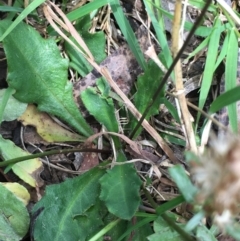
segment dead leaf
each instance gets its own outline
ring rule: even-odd
[[[36,127],[36,129],[38,133],[42,138],[48,142],[76,142],[83,141],[83,137],[75,133],[73,133],[65,129],[59,125],[50,118],[50,116],[45,113],[38,111],[37,108],[33,105],[29,105],[27,109],[22,116],[17,119],[22,122],[25,125],[30,125]]]

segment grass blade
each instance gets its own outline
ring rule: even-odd
[[[131,27],[127,19],[124,14],[121,6],[120,5],[119,0],[112,0],[110,3],[113,13],[114,16],[129,46],[129,47],[133,53],[136,58],[137,61],[143,70],[145,71],[145,70],[147,66],[145,61],[144,56],[141,50],[137,40]]]
[[[231,29],[229,40],[228,48],[228,52],[226,58],[226,71],[225,78],[226,76],[225,83],[225,90],[227,91],[235,87],[236,85],[237,72],[238,58],[238,40],[235,34],[235,33],[234,29]],[[233,131],[236,132],[238,131],[238,123],[237,110],[237,106],[235,102],[227,107],[229,118],[230,125]]]

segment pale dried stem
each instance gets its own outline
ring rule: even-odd
[[[217,0],[217,1],[224,9],[224,10],[228,12],[228,13],[232,18],[235,22],[236,23],[239,25],[240,25],[240,19],[230,6],[223,0]]]
[[[176,83],[176,94],[180,109],[178,109],[179,115],[182,122],[182,127],[188,144],[188,148],[195,153],[197,153],[197,147],[191,121],[190,120],[190,116],[184,92],[184,87],[182,79],[182,73],[181,64],[179,60],[174,68],[174,70]],[[173,42],[172,47],[173,57],[176,57],[178,52],[180,48],[179,43],[180,28],[181,22],[181,12],[182,4],[181,0],[177,0],[176,3],[175,7],[175,11],[173,25],[173,30],[172,34]]]

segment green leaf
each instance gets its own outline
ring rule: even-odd
[[[216,98],[214,102],[212,102],[209,112],[211,113],[215,113],[216,112],[222,108],[239,100],[240,100],[240,96],[239,94],[240,90],[240,86],[238,86],[222,94],[218,97]]]
[[[124,232],[123,233],[117,240],[118,241],[120,241],[124,239],[125,240],[124,238],[127,236],[131,235],[131,233],[135,231],[137,229],[139,229],[145,227],[145,225],[149,226],[147,225],[152,222],[152,221],[156,219],[156,217],[153,218],[153,217],[149,218],[144,218],[138,221],[136,224],[132,225]],[[144,238],[146,238],[145,236]]]
[[[159,67],[152,61],[150,61],[144,74],[138,77],[137,84],[137,91],[135,95],[134,96],[134,103],[137,109],[138,109],[140,113],[143,113],[151,100],[153,95],[161,82],[161,78],[163,74]],[[163,89],[149,111],[146,117],[147,120],[153,115],[157,114],[159,110],[159,105],[164,95],[164,89]],[[137,121],[134,117],[130,123],[131,127],[130,127],[133,131],[137,123]],[[135,136],[135,137],[140,133],[141,129],[139,129],[139,130]]]
[[[92,236],[101,223],[102,222],[96,212],[100,209],[97,197],[99,196],[100,188],[99,180],[106,171],[97,167],[96,167],[80,176],[73,179],[69,179],[61,184],[53,185],[47,187],[45,196],[34,206],[33,213],[42,208],[44,208],[36,220],[34,228],[34,239],[37,241],[49,240],[54,241],[62,241],[77,240],[84,241],[88,236]],[[97,215],[95,219],[93,215]],[[89,229],[91,223],[92,227]],[[88,216],[90,220],[87,220]]]
[[[206,37],[210,35],[213,29],[214,28],[203,26],[199,26],[196,31],[195,34],[195,35],[203,37]],[[164,16],[166,16],[171,20],[173,20],[173,14],[170,13],[163,8],[160,8],[155,4],[151,1],[151,3],[154,7],[161,11]],[[190,31],[193,25],[193,23],[186,21],[185,21],[184,25],[184,29]],[[225,30],[225,25],[224,25],[220,27],[221,32]],[[211,4],[208,10],[211,10],[211,6],[215,7],[214,8],[213,11],[216,10],[216,6],[212,5]],[[150,2],[150,0],[145,0],[149,2]]]
[[[89,14],[75,24],[75,27],[87,45],[90,51],[93,55],[96,62],[99,63],[103,61],[106,57],[105,50],[105,36],[103,32],[102,31],[92,34],[88,33],[91,26],[91,22]],[[65,42],[65,45],[66,51],[69,56],[71,60],[70,65],[71,66],[83,77],[93,70],[93,69],[92,65],[90,65],[83,55],[77,51],[74,47],[67,42]],[[69,38],[75,43],[77,42],[72,39],[74,38]]]
[[[216,62],[215,67],[214,69],[216,70],[220,64],[221,62],[222,64],[222,62],[226,56],[228,50],[229,42],[229,35],[226,35],[225,39],[224,40],[223,44],[221,48],[221,50]]]
[[[211,85],[215,68],[215,64],[217,59],[218,49],[220,39],[221,31],[220,26],[221,28],[221,23],[219,19],[217,18],[215,22],[213,32],[212,30],[211,36],[209,42],[208,51],[205,68],[204,71],[202,83],[200,92],[199,101],[199,108],[202,110],[208,95]],[[200,115],[199,113],[197,119],[199,119]]]
[[[155,7],[156,9],[151,9],[151,7],[152,1],[151,3],[147,0],[145,0],[143,1],[146,8],[146,10],[151,19],[152,23],[156,33],[156,37],[157,37],[161,47],[164,55],[165,63],[166,63],[168,68],[169,68],[173,60],[172,61],[172,57],[171,50],[170,50],[166,35],[165,30],[157,20],[155,16],[154,10],[155,12],[156,10],[157,8],[156,4]],[[160,18],[159,21],[161,21]]]
[[[128,43],[129,47],[134,55],[137,61],[143,70],[145,70],[147,66],[146,65],[145,59],[137,40],[131,27],[125,15],[124,14],[123,9],[120,4],[119,0],[112,0],[109,2],[114,16],[118,24],[121,31],[126,39],[127,43]]]
[[[2,121],[11,121],[16,119],[22,115],[26,109],[27,108],[27,104],[20,102],[14,98],[11,94],[13,93],[12,90],[14,89],[1,89],[0,92],[0,104],[1,102],[0,110],[3,105],[4,100],[6,96],[6,95],[10,94],[9,98],[7,97],[8,98],[5,109],[4,109]],[[1,118],[0,119],[0,124],[1,122]],[[0,115],[1,116],[1,113]]]
[[[159,207],[158,206],[156,210],[157,214],[161,215],[162,214],[167,211],[171,210],[177,206],[185,201],[184,197],[181,195],[178,196],[178,197],[171,199],[173,200],[168,201],[163,204],[162,203]]]
[[[168,98],[161,98],[163,99],[159,100],[161,102],[165,105],[168,110],[173,117],[175,121],[176,120],[179,124],[180,123],[180,119],[176,108],[169,100],[166,99]]]
[[[153,231],[150,223],[151,222],[147,223],[143,226],[142,227],[135,230],[134,233],[133,238],[132,236],[132,241],[146,241],[146,237],[147,237],[152,234],[153,234]],[[136,221],[136,223],[138,223],[145,219],[146,218],[137,218]]]
[[[154,221],[154,228],[155,234],[149,236],[148,239],[150,241],[157,241],[161,240],[168,241],[183,241],[183,240],[179,234],[179,233],[172,229],[162,218],[163,217],[158,217],[158,219]]]
[[[98,89],[100,90],[100,93],[97,93],[97,88],[94,88],[90,87],[85,90],[81,92],[81,98],[85,106],[91,115],[93,115],[98,122],[105,126],[108,131],[118,133],[119,128],[118,127],[118,123],[116,119],[114,105],[113,100],[107,96],[108,90],[109,92],[109,87],[106,81],[105,82],[103,78],[100,78],[97,82]],[[112,136],[113,139],[115,143],[117,149],[121,149],[121,144],[118,137],[114,136]]]
[[[28,5],[14,21],[15,22],[8,22],[5,29],[3,30],[7,30],[3,33],[2,31],[0,38],[0,42],[4,40],[16,27],[17,26],[21,23],[22,25],[22,20],[24,20],[27,16],[29,14],[34,10],[40,5],[46,1],[47,0],[36,0],[34,1]],[[1,22],[3,23],[2,19]]]
[[[240,240],[240,225],[237,223],[233,224],[235,225],[231,224],[226,225],[226,229],[227,233],[237,240]]]
[[[101,230],[90,239],[88,240],[91,241],[97,241],[102,240],[105,238],[101,239],[99,238],[103,237],[108,231],[112,231],[114,228],[114,232],[116,228],[118,232],[119,231],[120,231],[118,227],[117,228],[118,224],[123,223],[123,221],[119,219],[114,219],[116,220],[113,220]],[[110,236],[111,240],[115,240],[113,235],[110,234]],[[109,234],[106,235],[109,236]]]
[[[225,81],[225,91],[227,91],[237,86],[236,79],[237,79],[238,53],[238,39],[235,33],[235,29],[231,29],[230,34],[228,48],[226,59],[226,69],[225,76],[226,80]],[[227,107],[229,118],[230,125],[233,131],[236,132],[238,131],[238,123],[237,110],[237,106],[235,102]]]
[[[185,231],[190,232],[194,230],[200,223],[201,226],[201,223],[205,216],[205,213],[202,211],[201,211],[197,213],[190,219],[185,227]]]
[[[217,241],[217,240],[207,227],[202,225],[199,225],[196,231],[196,236],[198,240],[209,241]]]
[[[102,205],[104,204],[98,199],[97,199],[96,203],[85,212],[82,214],[76,214],[76,216],[73,216],[73,219],[77,220],[77,222],[81,224],[81,229],[84,230],[88,230],[86,233],[86,240],[89,240],[90,237],[101,229],[103,225],[102,216],[103,218],[102,211],[103,207],[106,208]],[[82,236],[81,234],[81,238],[85,237],[84,236],[84,232]]]
[[[94,0],[74,10],[67,14],[67,16],[70,21],[74,21],[86,15],[87,15],[93,11],[102,7],[108,4],[110,0]]]
[[[14,7],[10,6],[0,6],[0,12],[22,12],[23,10],[23,8]]]
[[[41,182],[41,179],[39,179],[39,175],[42,171],[43,167],[42,166],[42,162],[37,158],[29,160],[28,160],[17,163],[11,166],[12,169],[15,174],[28,184],[33,187],[39,186],[39,182]],[[23,150],[17,146],[11,141],[9,140],[5,140],[0,134],[0,150],[1,156],[5,159],[3,160],[7,160],[23,156],[27,156],[31,154]]]
[[[15,241],[22,240],[22,239],[26,234],[28,230],[30,221],[29,215],[27,210],[23,202],[17,198],[14,194],[2,185],[0,184],[1,201],[0,210],[0,240],[9,241]]]
[[[91,115],[93,115],[100,123],[106,127],[108,131],[116,132],[117,134],[118,130],[118,123],[115,116],[115,111],[113,102],[111,98],[108,98],[102,95],[97,93],[97,89],[91,87],[81,92],[81,98],[86,108],[87,108]],[[96,84],[99,84],[103,81],[103,79],[99,79]]]
[[[38,104],[38,109],[47,112],[60,118],[74,128],[80,133],[86,136],[92,135],[92,131],[90,127],[86,122],[80,113],[77,106],[74,101],[72,93],[72,84],[67,79],[67,75],[68,63],[66,59],[62,59],[58,48],[53,39],[44,40],[38,32],[31,27],[23,23],[21,23],[11,34],[6,37],[3,43],[8,63],[8,75],[7,80],[10,86],[16,90],[14,97],[22,102],[29,103],[34,103]],[[9,24],[9,21],[1,21],[1,29],[5,27]]]
[[[191,202],[194,200],[195,195],[197,191],[196,187],[192,184],[183,167],[179,165],[175,165],[174,167],[170,168],[169,169],[169,173],[172,178],[178,187],[184,197],[186,201]]]
[[[111,237],[113,241],[114,240],[117,240],[122,234],[123,233],[124,233],[128,226],[129,222],[124,220],[122,220],[116,224],[113,228],[106,233],[106,235]],[[108,221],[108,223],[116,222],[115,221],[116,218],[115,216],[110,213],[109,212],[107,217],[111,216],[109,217],[115,217],[115,219]]]
[[[116,216],[122,219],[130,220],[133,216],[138,208],[140,204],[140,199],[139,190],[141,185],[141,181],[138,176],[132,164],[125,164],[123,165],[117,165],[112,168],[114,169],[109,170],[106,175],[103,176],[100,180],[101,185],[102,189],[100,199],[104,201],[109,211]]]

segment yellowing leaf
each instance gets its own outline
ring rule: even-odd
[[[0,185],[1,200],[0,211],[0,240],[9,241],[9,240],[13,241],[17,241],[21,240],[25,236],[29,229],[30,220],[28,211],[23,202],[18,199],[14,194],[5,187],[2,185]]]
[[[29,193],[25,187],[17,183],[0,183],[0,185],[2,185],[14,194],[17,198],[23,202],[25,206],[29,203],[30,198],[30,194]]]
[[[29,160],[28,160],[14,164],[12,167],[13,172],[17,175],[24,181],[33,187],[38,187],[42,185],[42,180],[39,176],[43,169],[43,166],[41,161],[37,158]],[[6,160],[16,158],[18,157],[30,155],[31,154],[27,152],[16,146],[12,141],[8,140],[6,140],[0,136],[0,150],[1,154],[5,161]]]
[[[31,125],[35,127],[38,133],[45,141],[50,142],[76,142],[83,141],[83,137],[77,134],[71,132],[65,129],[52,120],[47,114],[39,111],[37,109],[34,105],[29,105],[26,110],[21,117],[17,118],[25,125]]]

